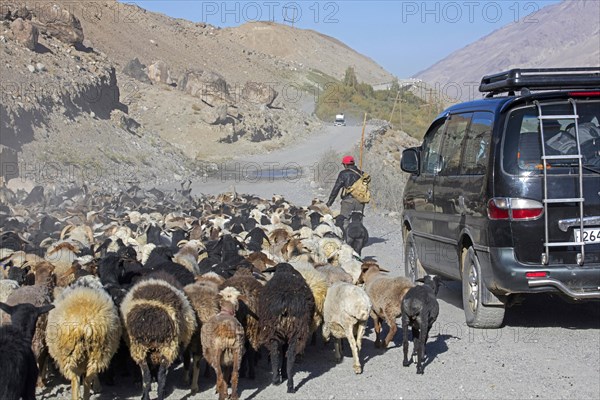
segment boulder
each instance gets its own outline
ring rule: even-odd
[[[258,142],[269,141],[283,136],[283,133],[278,124],[276,124],[271,115],[259,112],[253,112],[245,115],[240,123],[235,124],[234,131],[218,141],[225,143],[233,143],[241,139],[244,139],[251,142]]]
[[[186,93],[199,98],[208,104],[212,105],[224,102],[230,103],[232,102],[225,79],[219,74],[213,71],[201,70],[188,70],[183,75],[178,85],[179,88]]]
[[[258,82],[247,82],[244,87],[242,91],[242,98],[254,104],[263,105],[268,107],[272,105],[273,101],[277,98],[278,94],[272,87],[267,84]]]
[[[39,33],[37,28],[29,21],[18,18],[11,23],[11,29],[13,33],[15,40],[30,50],[35,50],[38,40]]]
[[[144,83],[152,83],[146,72],[146,66],[140,62],[138,58],[134,58],[133,60],[129,61],[123,70],[123,73],[135,79]]]
[[[213,106],[208,105],[204,105],[200,110],[200,117],[202,121],[210,125],[227,124],[227,104],[217,104]]]
[[[11,15],[11,19],[14,20],[20,18],[24,20],[31,20],[32,18],[32,14],[26,6],[23,5],[12,11]]]
[[[65,43],[73,45],[82,44],[84,37],[83,30],[79,19],[66,9],[56,4],[46,3],[40,6],[35,12],[33,20],[40,32],[53,37]]]
[[[141,129],[141,124],[140,124],[132,118],[120,110],[116,109],[111,112],[110,117],[111,121],[116,125],[122,129],[126,131],[139,137],[143,136],[142,135]]]
[[[148,67],[148,76],[151,81],[157,83],[161,83],[169,85],[173,83],[167,64],[163,61],[159,60]]]

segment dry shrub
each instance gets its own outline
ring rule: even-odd
[[[313,167],[311,171],[313,175],[312,180],[315,181],[318,186],[326,189],[331,190],[337,178],[338,174],[342,170],[341,160],[343,156],[338,152],[330,148],[321,155],[317,163]]]
[[[368,152],[363,163],[363,170],[371,175],[371,182],[370,187],[372,198],[370,205],[373,209],[402,212],[403,206],[402,198],[405,184],[408,178],[408,174],[402,172],[398,166],[389,162],[384,158],[379,155]]]

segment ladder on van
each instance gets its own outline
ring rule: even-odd
[[[541,104],[537,101],[534,102],[537,108],[540,130],[540,141],[542,150],[542,154],[541,158],[543,170],[543,195],[544,217],[544,233],[545,231],[544,252],[541,258],[542,264],[547,265],[549,261],[550,248],[555,247],[580,246],[580,253],[577,254],[576,260],[579,265],[583,265],[585,254],[585,244],[583,232],[584,228],[584,203],[583,180],[583,157],[581,151],[579,134],[577,105],[573,99],[568,99],[572,106],[573,111],[573,115],[543,115]],[[549,236],[548,216],[549,204],[559,204],[561,203],[577,203],[579,212],[578,218],[580,234],[579,241],[557,242],[551,242]],[[577,160],[578,184],[578,193],[579,197],[571,198],[548,198],[548,162],[553,160]],[[574,123],[577,154],[559,155],[547,155],[545,147],[543,121],[546,120],[556,120],[559,119],[572,119]]]

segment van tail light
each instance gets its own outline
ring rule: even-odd
[[[572,97],[600,97],[600,91],[579,91],[575,92],[569,92],[568,95]]]
[[[543,213],[543,207],[542,203],[531,199],[509,198],[493,198],[488,201],[487,206],[488,218],[492,220],[510,220],[521,221],[534,220],[540,217]]]

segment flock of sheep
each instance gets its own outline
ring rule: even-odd
[[[191,196],[189,189],[167,193],[133,187],[120,193],[103,193],[86,187],[48,196],[38,187],[28,194],[0,188],[0,339],[0,399],[34,399],[36,388],[45,386],[51,361],[71,384],[72,399],[89,398],[91,391],[99,391],[100,379],[111,385],[115,376],[135,363],[141,372],[143,399],[149,399],[153,380],[158,381],[157,399],[164,399],[166,379],[171,366],[182,360],[191,393],[197,393],[202,359],[215,370],[218,399],[238,399],[238,377],[254,378],[254,371],[262,346],[268,351],[274,385],[287,380],[287,392],[295,392],[293,377],[295,359],[303,355],[307,341],[321,333],[326,341],[333,337],[336,361],[341,361],[341,339],[347,339],[352,352],[354,373],[361,373],[360,348],[369,317],[373,318],[377,347],[386,348],[397,331],[396,318],[402,315],[405,366],[409,365],[408,352],[408,330],[411,326],[418,373],[423,373],[424,347],[429,331],[439,312],[436,297],[439,281],[426,276],[417,287],[407,278],[389,276],[376,262],[360,260],[360,249],[347,244],[339,223],[325,204],[317,200],[307,207],[296,207],[277,195],[271,201],[233,193],[199,198]],[[390,328],[382,340],[382,319]]]

